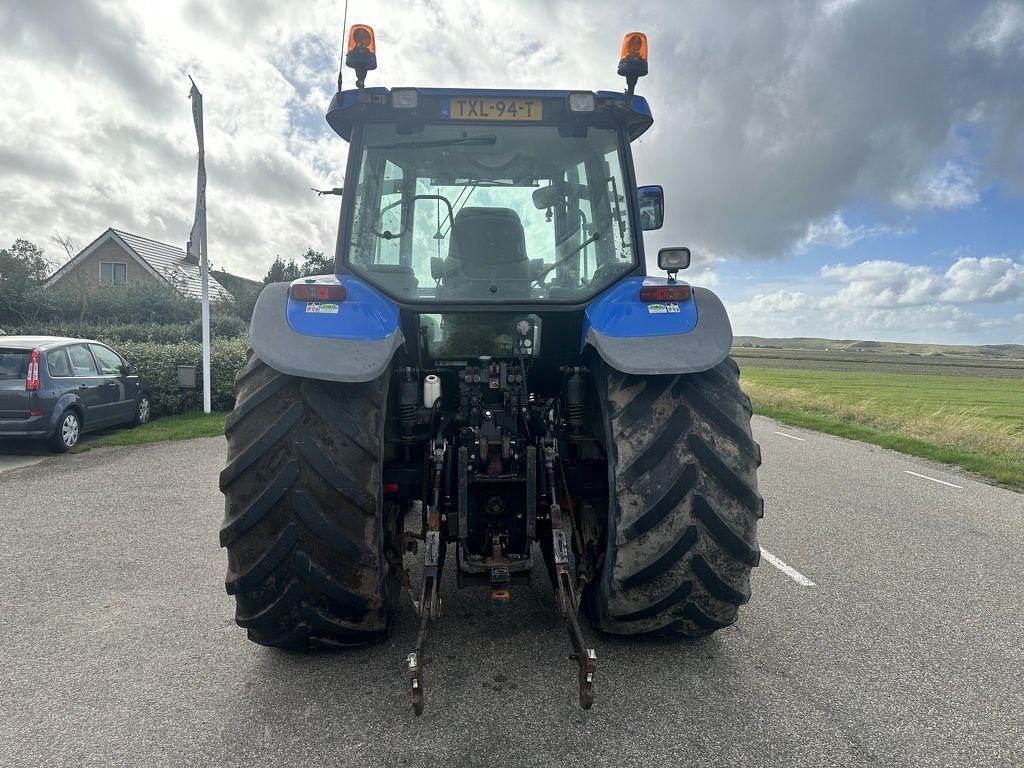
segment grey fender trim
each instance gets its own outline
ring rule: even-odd
[[[286,314],[289,283],[274,283],[267,286],[260,295],[254,309],[250,326],[250,343],[257,356],[273,369],[291,375],[323,380],[343,382],[362,382],[374,380],[385,372],[397,348],[404,343],[404,337],[399,326],[392,334],[378,341],[361,341],[309,336],[297,333],[288,324]]]
[[[586,340],[610,366],[624,373],[639,375],[681,374],[701,372],[713,368],[725,359],[731,350],[733,335],[729,318],[721,301],[711,290],[693,287],[693,299],[696,303],[698,319],[696,327],[688,333],[675,335],[623,338],[607,336],[590,327]]]

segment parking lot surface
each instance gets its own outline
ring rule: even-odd
[[[586,630],[598,652],[597,702],[590,712],[578,710],[567,641],[543,575],[532,588],[514,591],[508,609],[493,608],[482,591],[457,591],[450,577],[444,587],[444,616],[430,634],[425,716],[412,717],[403,662],[415,641],[415,620],[407,601],[392,639],[369,648],[300,656],[254,645],[233,622],[233,600],[223,592],[225,557],[216,540],[224,505],[216,483],[226,448],[223,438],[90,451],[0,473],[0,599],[4,630],[0,658],[0,766],[328,766],[636,766],[669,765],[1019,766],[1024,749],[1022,534],[1024,497],[907,456],[757,418],[754,427],[765,457],[759,480],[767,511],[759,533],[764,556],[753,578],[753,597],[735,625],[697,643],[617,641]]]

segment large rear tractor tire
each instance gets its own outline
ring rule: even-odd
[[[761,453],[750,432],[751,405],[738,383],[739,369],[730,357],[710,371],[695,374],[645,377],[625,374],[602,366],[596,377],[605,425],[610,482],[607,541],[603,569],[590,589],[587,603],[592,622],[603,632],[628,635],[699,637],[734,623],[739,607],[750,598],[749,575],[760,559],[755,527],[763,514],[763,501],[757,490],[756,473]]]
[[[288,376],[268,367],[250,350],[246,364],[236,377],[236,406],[225,422],[229,460],[219,479],[227,507],[219,539],[229,555],[225,589],[236,597],[236,620],[256,643],[292,649],[364,644],[387,634],[399,591],[401,520],[397,510],[383,504],[381,470],[388,375],[367,383],[338,383]]]

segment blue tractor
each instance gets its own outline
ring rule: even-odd
[[[329,124],[350,145],[333,274],[266,286],[251,320],[251,352],[236,380],[237,401],[226,423],[229,463],[220,476],[227,509],[219,540],[229,553],[226,588],[237,599],[237,622],[257,644],[295,649],[358,645],[386,636],[404,590],[419,616],[419,637],[405,664],[416,714],[423,712],[423,652],[430,624],[439,614],[442,572],[449,563],[459,587],[481,584],[500,603],[541,569],[548,574],[578,667],[580,704],[591,707],[596,660],[577,617],[581,607],[596,630],[619,635],[695,638],[732,624],[750,595],[749,577],[760,556],[755,531],[764,506],[755,481],[761,455],[750,430],[751,404],[739,387],[729,319],[716,294],[676,279],[690,261],[687,248],[664,249],[657,255],[662,277],[646,277],[643,231],[661,227],[664,207],[661,187],[636,187],[630,145],[652,125],[651,111],[633,87],[647,71],[647,37],[626,34],[618,70],[629,86],[621,92],[365,88],[366,71],[376,68],[373,29],[357,24],[351,29],[345,62],[357,71],[357,89],[337,91],[326,116]],[[403,557],[422,557],[422,577],[413,585]]]

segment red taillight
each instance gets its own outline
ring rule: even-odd
[[[26,391],[37,391],[40,389],[39,366],[39,353],[38,349],[33,349],[30,357],[25,385]]]
[[[300,301],[327,301],[340,302],[345,300],[347,293],[344,285],[336,284],[296,284],[291,287],[291,295],[293,299]]]
[[[689,285],[657,285],[655,286],[642,286],[640,292],[640,300],[646,302],[685,301],[690,298],[691,290]]]
[[[385,494],[397,494],[399,491],[399,483],[383,483],[383,490]]]

